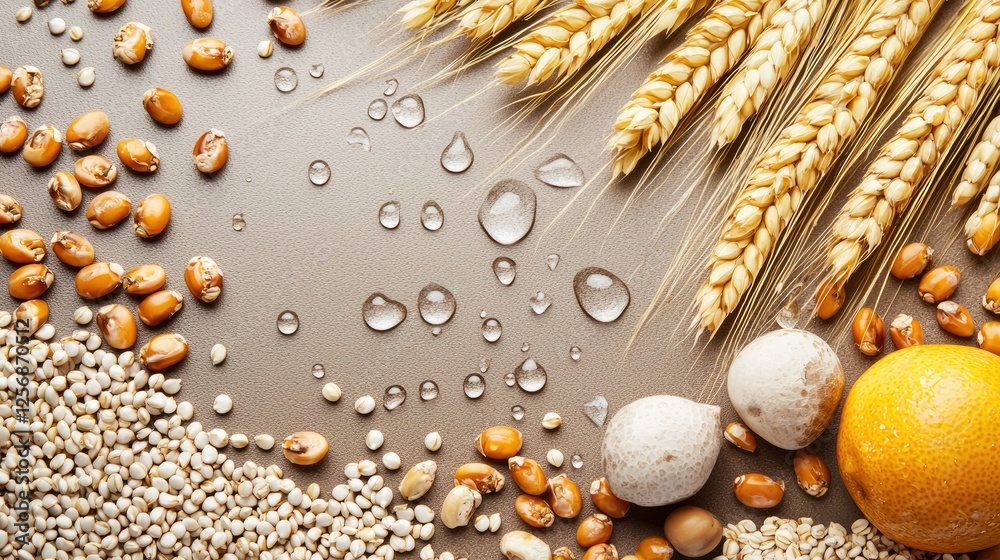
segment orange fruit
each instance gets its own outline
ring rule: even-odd
[[[921,345],[893,352],[870,367],[851,388],[843,409],[837,444],[837,455],[842,481],[865,516],[888,537],[911,548],[944,553],[972,552],[1000,544],[1000,406],[1000,357],[974,347],[946,345]]]

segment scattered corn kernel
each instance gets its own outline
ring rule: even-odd
[[[943,301],[949,298],[956,290],[961,280],[961,271],[955,267],[946,265],[936,267],[927,272],[921,279],[918,286],[918,293],[924,301],[935,304]]]
[[[515,511],[520,518],[527,524],[532,527],[539,528],[551,527],[555,520],[555,515],[548,503],[540,497],[526,494],[521,494],[515,500]]]
[[[88,206],[86,217],[92,226],[98,229],[107,229],[117,224],[127,217],[131,209],[131,203],[125,195],[117,191],[106,191],[96,196]]]
[[[12,116],[4,120],[0,125],[0,153],[14,153],[22,149],[28,135],[28,130],[24,121],[18,117]]]
[[[135,344],[137,337],[137,326],[131,311],[119,304],[110,304],[99,309],[96,315],[96,323],[101,332],[102,338],[113,348],[121,350],[128,349]],[[143,349],[153,345],[157,337],[153,338]],[[140,351],[140,357],[147,353]],[[150,366],[144,361],[144,365]]]
[[[556,516],[563,518],[573,518],[580,514],[582,507],[582,497],[578,486],[563,473],[549,479],[546,496],[547,500]]]
[[[366,415],[374,411],[376,404],[374,398],[369,395],[365,395],[358,398],[355,402],[355,409],[359,414]]]
[[[114,58],[128,65],[136,64],[142,61],[153,47],[153,41],[151,28],[138,22],[129,22],[120,29],[114,38],[113,53]]]
[[[142,238],[152,238],[163,232],[169,223],[171,215],[171,207],[168,199],[163,194],[151,194],[138,203],[133,214],[135,234]]]
[[[81,306],[74,311],[73,318],[74,322],[80,325],[86,325],[90,323],[93,319],[94,314],[90,308],[86,306]]]
[[[178,97],[170,91],[162,88],[153,88],[145,92],[142,99],[143,107],[153,120],[162,124],[169,125],[175,124],[181,120],[183,113],[182,105]]]
[[[0,65],[0,94],[5,93],[9,88],[11,84],[13,77],[13,73],[8,67]]]
[[[211,129],[200,136],[196,142],[192,153],[195,165],[198,170],[204,173],[214,173],[219,171],[226,165],[228,158],[228,144],[225,136],[223,132],[215,129]]]
[[[794,456],[793,465],[799,487],[811,496],[819,498],[826,494],[831,483],[831,473],[825,461],[819,455],[804,449],[799,449]]]
[[[22,208],[19,202],[13,197],[6,194],[0,193],[0,225],[9,225],[14,224],[20,220],[22,216]]]
[[[89,299],[96,299],[101,298],[111,293],[119,287],[125,271],[119,264],[110,262],[96,262],[80,269],[77,273],[75,280],[76,290],[81,297]]]
[[[918,320],[909,315],[903,314],[899,314],[892,321],[889,328],[890,336],[897,349],[901,349],[909,347],[923,344],[924,342],[922,327]]]
[[[140,362],[151,371],[158,372],[163,371],[178,363],[187,356],[189,347],[184,337],[175,333],[162,333],[156,335],[140,348]]]
[[[45,293],[54,281],[54,275],[45,265],[38,263],[25,265],[15,270],[9,278],[8,285],[9,294],[15,299],[26,300],[37,299]]]
[[[613,523],[609,517],[601,513],[597,513],[583,519],[578,527],[576,534],[576,538],[579,545],[583,547],[590,547],[598,544],[605,543],[610,539],[613,528]]]
[[[505,486],[505,476],[492,466],[481,463],[466,463],[459,467],[455,472],[454,481],[455,485],[464,485],[474,489],[481,494],[488,494],[498,492]]]
[[[126,0],[88,0],[87,4],[90,11],[94,13],[99,13],[104,14],[113,12],[121,8],[126,2]]]
[[[885,326],[884,322],[877,312],[869,308],[863,308],[858,311],[852,324],[852,332],[855,343],[863,354],[870,356],[876,356],[881,352],[884,346],[885,336]]]
[[[48,192],[57,208],[66,211],[72,211],[79,207],[82,202],[82,190],[79,183],[73,175],[67,172],[57,172],[48,185]]]
[[[71,40],[75,41],[79,41],[83,39],[84,33],[80,26],[71,26],[69,29],[69,33]]]
[[[126,272],[121,279],[123,291],[130,294],[137,295],[148,295],[160,290],[166,282],[166,272],[161,266],[154,264],[148,264],[135,267]]]
[[[286,45],[295,46],[301,45],[306,40],[306,29],[303,21],[297,12],[292,8],[285,6],[278,6],[271,11],[267,18],[267,22],[276,39]]]
[[[491,459],[508,459],[514,456],[520,451],[523,440],[521,432],[513,428],[505,426],[495,426],[484,431],[476,437],[474,444],[477,450],[484,456]]]
[[[141,321],[148,326],[155,326],[165,321],[177,313],[183,307],[183,297],[179,292],[172,290],[161,290],[146,297],[137,307],[137,313]]]
[[[845,289],[832,279],[823,282],[817,290],[815,298],[816,300],[815,311],[817,316],[822,319],[828,319],[834,316],[840,309],[843,305],[846,299]]]
[[[975,332],[975,326],[973,318],[967,308],[953,301],[949,300],[938,303],[936,315],[937,320],[942,329],[956,336],[963,337],[967,337],[972,336]]]
[[[0,254],[12,263],[23,264],[42,262],[46,254],[44,240],[37,232],[27,229],[11,229],[0,235]]]
[[[618,553],[615,546],[605,543],[601,543],[587,549],[582,557],[582,560],[618,560]]]
[[[32,8],[29,6],[22,6],[16,11],[15,15],[15,19],[20,23],[25,23],[31,18],[32,14]]]
[[[734,492],[738,500],[743,504],[752,508],[764,509],[777,506],[782,500],[784,492],[784,482],[776,481],[765,475],[757,473],[751,473],[738,477],[734,482]]]
[[[589,490],[590,495],[596,507],[603,513],[612,518],[622,518],[626,516],[630,508],[631,504],[626,501],[621,499],[614,495],[606,478],[603,477],[593,480]]]
[[[195,256],[189,262],[185,271],[185,282],[194,297],[206,303],[210,303],[216,300],[221,294],[223,283],[223,275],[221,270],[214,260],[206,256]]]
[[[146,173],[151,172],[155,172],[158,168],[160,161],[156,147],[153,143],[134,138],[129,138],[119,142],[116,151],[119,158],[124,165],[133,171]]]
[[[191,68],[201,71],[210,72],[222,70],[230,64],[234,56],[234,52],[232,48],[222,41],[214,38],[199,38],[189,42],[184,46],[183,53],[184,60]]]
[[[207,27],[212,23],[213,17],[213,8],[211,0],[181,0],[181,7],[189,23],[194,27],[199,29],[203,29]]]
[[[254,442],[257,447],[262,450],[267,451],[271,450],[275,443],[273,436],[266,434],[259,434],[254,437]]]
[[[93,188],[102,188],[110,185],[116,180],[118,173],[118,169],[111,161],[104,157],[96,154],[91,154],[78,159],[74,166],[74,175],[78,181],[83,186]]]
[[[23,107],[28,108],[35,108],[40,104],[44,95],[44,82],[43,77],[39,69],[33,66],[20,66],[13,71],[11,82],[11,92],[16,102]]]
[[[86,238],[79,234],[69,231],[61,230],[54,233],[50,243],[53,252],[61,262],[70,266],[77,267],[84,267],[93,263],[95,259],[95,252],[93,246]]]
[[[752,453],[754,452],[757,446],[757,442],[756,435],[744,424],[735,422],[727,425],[724,432],[724,438],[731,443],[740,449]]]
[[[61,152],[63,141],[62,133],[47,124],[38,128],[28,136],[21,152],[24,161],[34,167],[45,167],[54,162]]]
[[[83,114],[73,120],[67,128],[65,139],[68,147],[74,150],[86,150],[94,148],[103,143],[109,134],[110,124],[107,116],[103,111],[95,110]]]

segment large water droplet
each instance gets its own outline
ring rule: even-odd
[[[466,171],[472,164],[474,160],[474,154],[463,132],[455,132],[452,140],[445,148],[441,155],[440,162],[443,168],[452,173],[460,173]]]
[[[325,376],[325,369],[322,363],[317,363],[312,366],[311,372],[314,378],[321,379]]]
[[[392,230],[399,226],[400,222],[400,212],[399,201],[388,201],[379,208],[378,216],[379,222],[384,228]]]
[[[547,375],[545,369],[533,358],[528,358],[518,366],[513,373],[516,381],[519,387],[526,392],[533,393],[540,390],[545,386],[547,379]]]
[[[502,327],[500,322],[494,318],[489,318],[484,321],[482,325],[482,337],[488,342],[492,343],[496,342],[501,338],[502,332]]]
[[[405,320],[407,313],[405,305],[392,299],[380,292],[375,292],[362,304],[362,315],[365,322],[372,329],[378,331],[387,331],[396,327]]]
[[[511,414],[513,419],[517,421],[522,421],[525,415],[525,410],[523,406],[519,405],[513,405],[511,408]]]
[[[578,346],[575,345],[570,348],[570,356],[573,361],[577,361],[581,359],[582,351]]]
[[[586,416],[590,419],[598,426],[603,426],[608,412],[608,402],[604,396],[597,396],[591,401],[584,404],[583,409]]]
[[[232,222],[232,226],[233,230],[239,232],[244,230],[246,225],[243,213],[237,213],[233,215]]]
[[[425,322],[431,325],[441,325],[449,321],[452,317],[456,309],[457,303],[455,298],[449,290],[442,286],[435,283],[430,283],[421,290],[418,296],[418,300],[417,307],[421,317]]]
[[[393,410],[404,404],[406,397],[406,391],[401,385],[393,385],[385,389],[383,397],[383,405],[386,410]]]
[[[317,186],[325,185],[330,179],[332,174],[330,166],[324,160],[316,160],[311,162],[308,168],[308,176],[311,183]]]
[[[384,99],[378,98],[371,102],[368,108],[368,116],[372,119],[378,121],[382,120],[386,115],[388,111],[388,104]]]
[[[521,181],[508,179],[499,182],[487,193],[486,198],[479,209],[478,218],[483,229],[494,241],[502,245],[513,245],[525,237],[534,226],[536,207],[536,196],[534,191]]]
[[[428,401],[436,399],[439,394],[439,386],[432,380],[425,380],[420,385],[420,398],[424,401]]]
[[[325,66],[321,63],[311,65],[309,72],[310,76],[317,79],[323,77],[325,70]]]
[[[416,94],[409,94],[398,99],[392,104],[391,111],[396,121],[402,126],[406,128],[413,128],[421,124],[424,120],[425,115],[423,102],[421,97]]]
[[[555,187],[581,187],[585,182],[585,177],[583,171],[575,161],[563,154],[556,154],[543,162],[535,171],[535,177],[540,181],[548,185]]]
[[[280,333],[286,335],[291,335],[298,331],[299,325],[299,320],[297,314],[289,310],[285,310],[280,313],[277,318],[277,328]]]
[[[550,254],[546,256],[546,264],[551,271],[555,271],[560,261],[560,255],[556,254]]]
[[[582,456],[578,453],[574,453],[571,458],[571,465],[576,469],[582,468],[584,463]]]
[[[485,380],[481,375],[474,373],[466,377],[463,383],[463,388],[466,396],[472,399],[477,399],[483,395],[485,391]]]
[[[504,286],[508,286],[512,284],[516,277],[516,264],[513,260],[506,257],[498,257],[493,262],[492,268],[497,278]]]
[[[367,132],[363,128],[355,127],[350,129],[349,133],[347,134],[345,138],[348,144],[352,146],[359,147],[365,151],[370,151],[371,147],[370,138]]]
[[[432,231],[437,231],[443,226],[444,218],[443,209],[435,201],[431,200],[424,203],[422,207],[420,216],[421,222],[425,229]]]
[[[604,269],[595,267],[588,267],[578,272],[574,278],[574,290],[578,303],[585,313],[595,320],[604,323],[609,323],[618,319],[629,305],[630,301],[630,292],[625,283],[612,273]]]
[[[489,358],[483,357],[480,361],[479,368],[481,373],[486,373],[490,369],[491,361]]]
[[[399,84],[398,80],[394,78],[386,79],[386,87],[383,93],[386,96],[390,96],[394,95],[397,89]]]
[[[529,303],[533,311],[537,315],[541,315],[551,306],[552,302],[543,292],[539,291],[534,295],[529,298]]]
[[[275,86],[280,92],[287,93],[292,91],[297,87],[298,79],[295,70],[289,67],[279,67],[274,74],[274,80]]]

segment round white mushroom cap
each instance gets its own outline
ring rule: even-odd
[[[751,430],[770,443],[782,449],[795,450],[808,446],[828,427],[840,402],[844,387],[844,375],[837,355],[824,340],[810,332],[792,329],[783,329],[767,333],[750,342],[735,358],[730,368],[728,379],[728,393],[735,410]]]
[[[608,424],[602,445],[603,467],[611,490],[617,497],[640,506],[659,506],[679,502],[697,493],[707,481],[714,467],[721,447],[722,433],[719,407],[697,403],[680,397],[661,395],[642,398],[627,405],[617,412]]]

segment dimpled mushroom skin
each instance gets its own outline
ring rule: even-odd
[[[722,442],[722,432],[719,407],[694,402],[678,397],[661,395],[642,398],[627,405],[617,412],[608,424],[602,444],[603,467],[611,490],[617,497],[640,506],[648,507],[672,504],[688,498],[698,492],[708,480],[718,457]]]
[[[808,446],[827,428],[839,405],[844,390],[844,374],[836,354],[824,340],[809,332],[791,329],[783,329],[770,332],[750,342],[735,358],[730,368],[728,379],[729,398],[739,416],[759,436],[781,449],[796,450]]]

